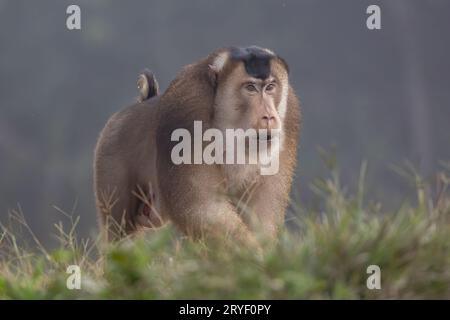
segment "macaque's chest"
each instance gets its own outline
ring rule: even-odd
[[[244,165],[222,165],[225,178],[226,188],[228,192],[231,196],[240,196],[247,191],[259,181],[260,176],[259,172],[260,170],[259,165],[251,165],[248,164]]]

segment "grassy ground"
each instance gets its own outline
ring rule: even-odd
[[[100,250],[95,240],[77,240],[75,233],[77,220],[72,220],[70,229],[65,231],[62,225],[56,225],[61,244],[60,248],[49,252],[35,239],[38,248],[28,249],[11,225],[3,225],[0,234],[0,299],[11,299],[134,298],[141,299],[214,298],[233,299],[313,299],[450,298],[450,196],[447,189],[450,179],[445,171],[437,175],[437,186],[433,193],[414,173],[410,174],[417,188],[417,195],[412,203],[403,205],[397,212],[384,212],[380,204],[363,204],[363,179],[358,183],[356,195],[346,195],[339,185],[338,176],[334,170],[330,179],[317,181],[313,188],[321,200],[319,210],[302,210],[297,222],[300,227],[296,232],[285,232],[278,243],[261,258],[243,249],[230,250],[219,247],[210,247],[181,238],[169,227],[150,235]],[[67,265],[79,264],[81,272],[81,290],[67,290]],[[366,285],[368,265],[379,265],[381,272],[381,290],[369,290]],[[23,231],[29,232],[20,212],[14,212],[13,218]]]

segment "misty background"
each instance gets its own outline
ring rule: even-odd
[[[154,71],[163,91],[182,66],[200,59],[216,48],[231,45],[257,45],[272,49],[286,59],[290,67],[291,82],[302,102],[303,120],[298,157],[299,161],[292,196],[296,203],[308,207],[312,197],[309,186],[312,179],[329,174],[316,151],[319,146],[329,150],[334,147],[345,185],[356,181],[362,160],[368,160],[367,198],[382,201],[394,211],[411,193],[407,181],[392,170],[392,165],[401,165],[409,159],[427,179],[439,168],[439,161],[450,161],[450,44],[448,38],[450,27],[450,0],[406,0],[384,1],[345,0],[269,1],[254,0],[238,1],[137,1],[100,0],[82,1],[48,1],[0,0],[0,222],[6,221],[10,210],[20,207],[32,229],[44,243],[51,243],[54,223],[65,218],[53,206],[82,217],[78,231],[81,236],[97,233],[97,224],[92,187],[93,151],[99,132],[112,114],[135,101],[137,96],[136,82],[138,73],[146,67]],[[81,7],[81,30],[68,31],[66,27],[66,7],[74,3]],[[380,5],[382,29],[373,31],[366,28],[366,8],[372,4]]]

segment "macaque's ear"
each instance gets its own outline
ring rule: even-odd
[[[229,51],[225,50],[214,54],[208,65],[208,77],[213,88],[216,88],[218,84],[219,73],[222,72],[229,59]]]
[[[218,81],[218,72],[219,72],[215,66],[210,64],[208,66],[207,75],[208,73],[208,78],[213,88],[216,89]]]

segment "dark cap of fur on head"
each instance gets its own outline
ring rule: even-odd
[[[256,46],[244,47],[246,48],[238,47],[231,47],[230,52],[231,59],[243,62],[247,73],[252,77],[264,80],[269,77],[270,73],[270,60],[276,57],[274,54],[267,50]]]

